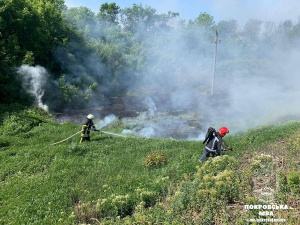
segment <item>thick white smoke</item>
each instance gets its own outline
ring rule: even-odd
[[[144,102],[146,105],[148,109],[148,110],[142,113],[141,112],[141,117],[146,118],[144,117],[151,116],[149,117],[155,116],[157,110],[156,106],[151,97],[146,97],[146,100],[145,98]]]
[[[35,67],[27,65],[23,65],[17,69],[17,73],[19,74],[22,81],[22,84],[25,89],[35,97],[36,102],[37,106],[47,111],[48,111],[48,106],[44,104],[43,105],[42,98],[44,94],[44,88],[47,82],[49,75],[45,68],[40,66],[35,66]]]
[[[122,122],[127,128],[122,131],[123,134],[132,134],[143,137],[148,138],[173,138],[178,139],[199,140],[199,122],[195,120],[194,115],[170,115],[167,113],[158,113],[156,105],[151,97],[145,97],[147,98],[143,101],[147,108],[147,110],[141,113],[138,117],[134,118],[123,118]]]
[[[155,116],[157,117],[156,113],[157,109],[155,104],[152,99],[153,98],[147,97],[146,97],[144,101],[143,101],[147,108],[147,111],[143,112],[136,118],[125,118],[122,120],[123,124],[124,124],[130,127],[134,126],[136,128],[130,129],[124,129],[121,133],[128,134],[134,134],[143,137],[150,138],[155,137],[159,134],[157,134],[159,127],[154,124],[155,122],[150,120]]]
[[[101,129],[105,127],[118,120],[118,118],[114,115],[113,114],[106,116],[103,120],[99,120],[95,125],[97,129]]]

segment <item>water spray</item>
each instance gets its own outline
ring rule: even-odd
[[[109,132],[104,131],[100,131],[98,132],[103,133],[111,135],[121,137],[125,137],[123,138],[129,137],[121,134],[120,134]]]

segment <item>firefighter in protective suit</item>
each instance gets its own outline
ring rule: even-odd
[[[90,141],[90,131],[91,129],[95,131],[97,131],[93,122],[94,116],[91,114],[90,113],[87,117],[87,121],[86,122],[82,127],[81,134],[81,138],[80,143],[84,142],[85,141]]]
[[[199,160],[200,163],[202,163],[206,157],[209,157],[210,155],[215,156],[217,156],[221,154],[221,151],[233,150],[232,149],[231,147],[226,147],[228,148],[223,147],[223,141],[222,139],[229,131],[227,127],[221,127],[218,132],[215,131],[211,133],[210,137],[208,137],[208,140],[204,150],[204,152],[202,156]]]

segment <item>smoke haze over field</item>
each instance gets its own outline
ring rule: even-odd
[[[205,130],[209,126],[221,127],[228,125],[232,132],[244,131],[250,128],[277,122],[287,115],[292,115],[291,119],[296,118],[300,115],[299,97],[300,99],[299,85],[300,77],[298,73],[300,55],[298,49],[288,46],[284,41],[277,43],[273,40],[262,37],[262,33],[257,33],[257,37],[253,40],[245,40],[248,36],[242,36],[238,40],[243,44],[229,44],[226,39],[218,46],[217,66],[215,81],[216,96],[209,96],[212,72],[213,47],[208,40],[199,40],[189,42],[184,38],[176,38],[183,35],[180,30],[176,34],[170,33],[166,35],[175,36],[176,41],[171,40],[161,43],[155,49],[162,51],[158,54],[163,57],[151,58],[152,63],[149,67],[160,65],[163,72],[156,76],[147,71],[141,84],[151,84],[154,92],[151,96],[157,108],[157,112],[174,111],[179,110],[195,112],[206,118],[199,125],[199,130]],[[158,120],[155,124],[151,124],[147,130],[155,137],[154,130],[160,133],[168,133],[169,125]],[[178,131],[182,127],[174,117],[169,120],[178,125]],[[279,38],[279,34],[272,34],[272,38]],[[188,45],[192,43],[196,45],[194,49]],[[200,88],[206,86],[206,91]],[[181,66],[175,67],[176,62]],[[220,38],[223,35],[220,30]],[[196,38],[195,32],[192,36]],[[157,120],[159,115],[155,115]],[[166,123],[166,118],[162,119]],[[144,133],[145,129],[140,131]],[[272,44],[266,42],[273,42]]]
[[[76,52],[68,55],[69,59],[63,62],[69,73],[68,82],[75,82],[83,84],[83,77],[87,78],[86,88],[94,81],[98,82],[98,95],[113,93],[119,88],[127,91],[128,96],[139,95],[139,97],[127,104],[128,109],[143,104],[146,110],[137,117],[121,120],[129,127],[122,132],[136,134],[146,137],[178,137],[188,139],[200,139],[210,125],[217,129],[222,126],[228,126],[232,133],[259,126],[278,122],[287,116],[291,118],[298,118],[300,114],[299,100],[300,96],[299,86],[300,54],[299,42],[300,24],[290,20],[286,14],[279,15],[280,21],[274,20],[272,16],[284,2],[279,0],[275,8],[271,8],[264,18],[260,9],[251,1],[242,4],[237,1],[223,1],[213,1],[213,9],[224,17],[230,16],[240,18],[248,18],[244,10],[250,10],[254,18],[248,21],[228,19],[215,23],[210,15],[202,14],[203,19],[183,23],[175,16],[171,18],[150,16],[134,21],[129,21],[129,14],[122,14],[118,20],[119,24],[113,23],[108,25],[102,21],[94,22],[80,21],[79,25],[92,46],[95,53],[88,55],[78,47]],[[215,82],[215,95],[210,95],[213,68],[214,46],[211,42],[215,37],[215,30],[218,30],[221,41],[218,46]],[[101,101],[92,97],[89,102],[89,106],[99,106]],[[66,59],[59,54],[66,51],[57,49],[56,53],[58,62]],[[37,97],[37,102],[41,104],[42,91],[34,89]],[[228,4],[232,4],[232,11],[221,10]],[[296,1],[290,1],[296,10],[299,5]],[[288,5],[283,7],[288,15],[289,9]],[[262,1],[263,6],[268,8],[268,2]],[[69,18],[73,18],[70,12]]]

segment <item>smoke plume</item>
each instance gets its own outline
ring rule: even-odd
[[[23,87],[30,93],[35,97],[36,102],[37,106],[47,111],[48,111],[48,106],[44,104],[43,105],[42,98],[44,94],[44,88],[47,82],[49,75],[46,70],[46,69],[40,66],[36,66],[34,67],[27,65],[23,65],[17,69],[17,73],[20,75],[22,82]]]

